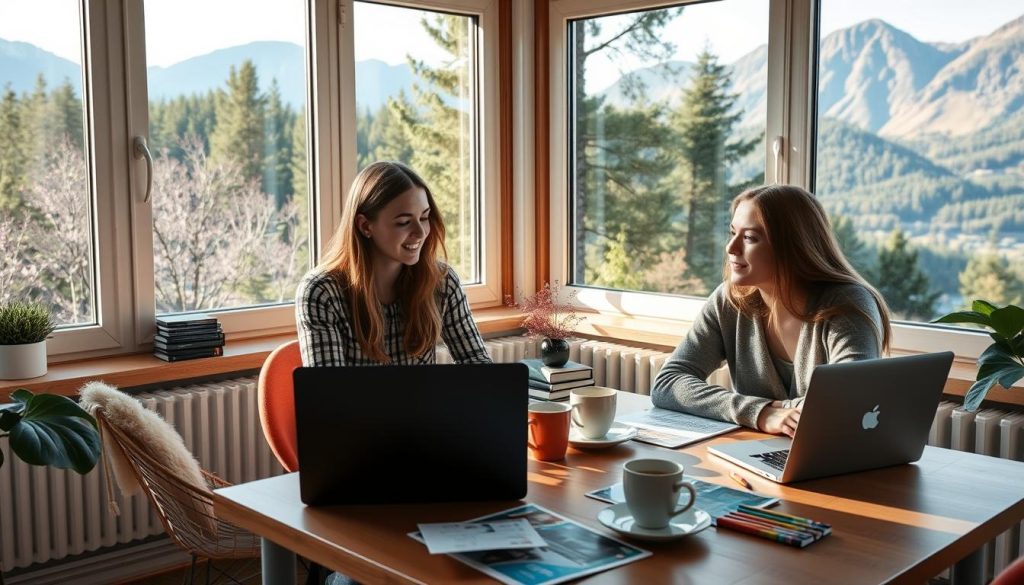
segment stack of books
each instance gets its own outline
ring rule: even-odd
[[[553,367],[547,366],[539,359],[525,359],[520,361],[529,367],[529,393],[531,397],[543,400],[562,400],[568,398],[571,389],[594,385],[592,367],[571,361],[568,361],[563,367]]]
[[[167,315],[156,317],[157,332],[154,338],[154,355],[165,361],[176,361],[199,358],[218,356],[223,354],[224,336],[221,326],[216,318],[205,314],[187,314],[185,315]]]

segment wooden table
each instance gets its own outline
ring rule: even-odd
[[[589,583],[891,583],[922,583],[960,560],[978,561],[977,548],[1024,519],[1024,463],[929,447],[919,463],[781,486],[745,472],[757,492],[783,499],[776,509],[833,524],[834,534],[802,550],[739,533],[711,528],[684,540],[667,543],[636,542],[654,553],[652,557],[586,578]],[[365,583],[493,583],[488,577],[444,555],[428,555],[424,546],[405,536],[420,522],[458,522],[518,505],[518,501],[476,503],[308,508],[300,502],[298,474],[290,474],[216,490],[214,498],[217,515],[264,537],[265,584],[295,567],[292,551]],[[530,460],[528,502],[539,504],[612,536],[595,518],[605,504],[583,496],[585,492],[621,481],[621,463],[637,457],[660,457],[684,463],[688,476],[737,488],[728,476],[736,467],[705,452],[708,444],[762,437],[757,432],[739,431],[678,451],[631,442],[603,451],[577,451],[570,447],[566,460],[552,464]],[[620,410],[633,410],[649,403],[645,397],[620,394]]]

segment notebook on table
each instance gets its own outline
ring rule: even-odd
[[[301,500],[308,505],[349,504],[416,503],[451,501],[514,500],[524,497],[527,490],[527,366],[518,364],[321,367],[295,369],[294,376],[298,458]]]
[[[817,366],[812,374],[795,437],[735,442],[710,446],[708,451],[776,482],[786,483],[913,462],[921,457],[938,403],[953,360],[953,352],[924,354]]]

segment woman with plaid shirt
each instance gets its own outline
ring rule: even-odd
[[[446,258],[443,221],[428,187],[414,171],[399,162],[376,162],[362,170],[353,183],[339,227],[328,246],[321,263],[303,278],[296,293],[296,315],[302,360],[305,366],[320,366],[434,363],[436,342],[443,339],[456,363],[491,363],[455,271],[438,257]]]

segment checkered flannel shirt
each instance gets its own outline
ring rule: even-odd
[[[344,291],[335,277],[327,273],[314,270],[307,274],[298,286],[296,296],[296,317],[302,362],[306,366],[379,365],[380,363],[365,355],[354,334]],[[441,310],[441,336],[455,363],[488,363],[492,362],[472,317],[468,302],[457,275],[451,267],[446,266],[446,273],[436,296]],[[394,364],[430,364],[435,362],[435,351],[432,346],[423,356],[410,356],[405,350],[403,342],[404,324],[403,308],[396,302],[382,307],[385,325],[384,348]]]

